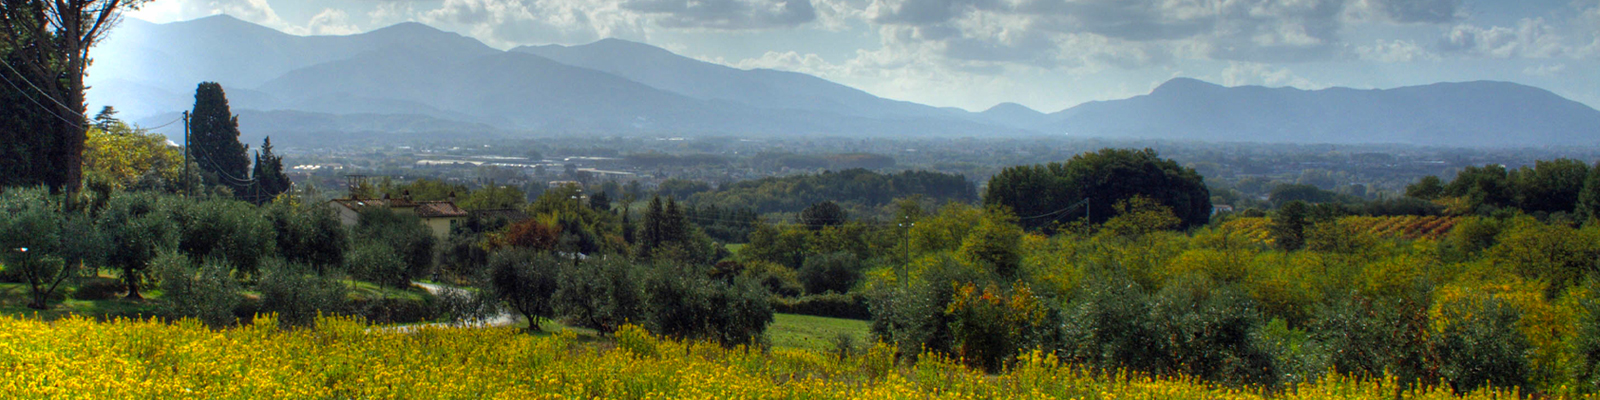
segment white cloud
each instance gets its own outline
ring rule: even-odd
[[[1428,60],[1435,60],[1439,59],[1438,55],[1410,40],[1389,40],[1377,39],[1372,45],[1356,47],[1355,51],[1359,59],[1384,63],[1405,63]]]
[[[1273,87],[1282,87],[1286,86],[1309,90],[1325,88],[1330,85],[1316,83],[1294,74],[1291,70],[1260,63],[1240,62],[1231,62],[1221,73],[1221,84],[1228,86],[1258,85]]]
[[[362,32],[359,28],[350,22],[348,15],[344,10],[328,8],[313,16],[307,25],[299,30],[305,32],[302,34],[319,35],[348,35]]]
[[[1527,18],[1519,21],[1515,28],[1496,26],[1485,28],[1467,24],[1458,24],[1440,41],[1440,48],[1446,51],[1493,58],[1547,58],[1565,55],[1572,52],[1556,29],[1541,18]]]
[[[1523,73],[1528,75],[1546,77],[1552,77],[1560,75],[1566,71],[1566,64],[1558,64],[1547,65],[1543,64],[1536,66],[1531,66],[1524,69]]]

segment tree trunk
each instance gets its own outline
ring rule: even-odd
[[[125,299],[143,300],[143,298],[139,290],[139,286],[137,278],[126,278],[124,279],[126,287],[129,292],[125,295]]]

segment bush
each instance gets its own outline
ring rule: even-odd
[[[1060,340],[1061,352],[1066,359],[1104,371],[1112,371],[1122,368],[1144,371],[1159,371],[1167,369],[1170,361],[1166,356],[1168,352],[1160,327],[1154,319],[1150,299],[1139,286],[1125,279],[1095,276],[1088,280],[1076,300],[1068,304],[1063,316],[1065,320]]]
[[[956,290],[955,295],[945,312],[950,318],[953,352],[971,366],[993,373],[1000,372],[1007,362],[1016,358],[1020,351],[1037,347],[1046,321],[1047,309],[1025,284],[1009,289],[1003,289],[993,284],[979,291],[974,283],[967,283]]]
[[[1179,374],[1215,381],[1260,385],[1273,383],[1277,377],[1273,357],[1259,334],[1262,326],[1260,316],[1253,303],[1247,296],[1231,288],[1213,288],[1203,282],[1180,282],[1166,286],[1153,300],[1152,308],[1153,316],[1161,334],[1167,341],[1168,359]]]
[[[726,346],[753,344],[762,339],[765,329],[773,321],[770,293],[753,280],[737,277],[731,284],[710,279],[705,272],[689,267],[658,266],[648,276],[644,283],[644,292],[649,300],[646,307],[646,322],[651,331],[673,338],[714,340]]]
[[[289,263],[279,259],[271,259],[264,263],[263,276],[257,287],[260,294],[260,312],[277,313],[277,323],[283,328],[314,327],[318,314],[330,315],[347,310],[346,287],[339,282],[318,276],[307,266]]]
[[[1435,344],[1440,362],[1440,373],[1458,394],[1468,393],[1486,385],[1499,388],[1527,386],[1530,369],[1526,355],[1531,347],[1528,340],[1516,326],[1521,317],[1515,308],[1487,295],[1441,305],[1439,318],[1444,325],[1435,338]]]
[[[229,274],[229,267],[218,260],[210,258],[196,266],[183,256],[172,252],[164,252],[153,261],[153,267],[160,278],[163,295],[163,310],[170,318],[194,318],[212,327],[223,327],[235,323],[234,309],[242,303],[237,291],[237,284]]]
[[[798,278],[804,285],[807,292],[811,294],[836,293],[848,293],[862,276],[862,261],[853,254],[846,252],[837,252],[829,254],[817,255],[806,258],[802,267],[798,272]]]
[[[409,283],[405,274],[406,264],[394,250],[386,244],[375,242],[363,242],[357,244],[352,250],[347,260],[350,264],[347,268],[350,274],[358,279],[389,287],[406,287]]]
[[[945,259],[933,265],[918,279],[901,286],[880,289],[871,294],[869,300],[869,310],[872,316],[871,331],[877,340],[896,345],[900,358],[913,359],[923,350],[945,354],[952,354],[952,337],[949,328],[950,317],[945,312],[952,300],[958,283],[986,281],[987,276],[982,276],[950,259]]]
[[[396,213],[384,207],[364,207],[359,212],[360,223],[354,228],[353,236],[358,247],[364,244],[380,244],[388,247],[402,262],[403,268],[399,270],[399,276],[384,282],[391,282],[396,287],[404,287],[412,280],[425,276],[433,265],[433,253],[436,240],[431,230],[414,215]]]
[[[178,246],[180,229],[161,208],[157,197],[150,194],[123,194],[114,195],[98,219],[99,230],[107,235],[109,246],[106,263],[121,270],[122,279],[127,290],[127,298],[142,298],[139,291],[146,277],[150,263],[161,251],[174,249]]]
[[[345,256],[350,246],[349,234],[332,209],[319,206],[299,207],[285,203],[275,203],[265,208],[265,215],[271,224],[276,234],[275,238],[279,254],[286,262],[311,266],[320,274],[326,273],[328,269],[343,265]]]
[[[1315,311],[1308,330],[1312,339],[1326,351],[1327,361],[1333,371],[1347,375],[1366,378],[1375,378],[1391,374],[1405,383],[1428,377],[1428,326],[1429,290],[1419,288],[1397,297],[1371,298],[1349,293],[1333,296]]]
[[[256,277],[261,261],[273,253],[276,241],[275,234],[268,220],[252,205],[246,202],[230,200],[205,200],[197,203],[179,198],[169,198],[168,210],[172,213],[172,217],[182,228],[179,244],[179,249],[194,260],[213,258],[237,270],[246,277]]]
[[[80,300],[110,300],[115,298],[121,294],[124,288],[123,284],[115,280],[99,278],[82,281],[72,294],[72,298]]]
[[[602,333],[611,333],[629,322],[638,323],[644,321],[645,295],[639,282],[642,272],[637,266],[621,258],[608,257],[597,261],[590,261],[578,267],[561,269],[559,276],[559,286],[553,298],[556,310],[576,326],[593,329]]]
[[[796,297],[776,297],[772,304],[776,313],[808,315],[838,318],[865,320],[870,319],[871,315],[865,296],[857,293],[840,294],[836,293],[819,294]]]

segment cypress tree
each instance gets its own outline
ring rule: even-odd
[[[195,96],[195,104],[191,114],[190,129],[190,143],[196,162],[214,184],[221,184],[231,188],[242,196],[250,184],[250,160],[247,154],[248,147],[238,141],[239,132],[237,116],[232,115],[222,86],[214,82],[203,82],[198,86]]]
[[[256,153],[252,176],[258,186],[260,199],[252,199],[259,203],[268,201],[280,194],[286,192],[290,186],[290,180],[283,171],[282,157],[273,153],[270,137],[266,137],[260,150]]]

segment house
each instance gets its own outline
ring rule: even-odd
[[[1219,214],[1228,213],[1234,212],[1234,208],[1230,205],[1221,204],[1217,205],[1214,205],[1212,210],[1211,215],[1215,216]]]
[[[436,238],[442,240],[447,239],[452,227],[466,219],[469,214],[451,201],[413,201],[404,198],[394,199],[387,197],[383,199],[368,199],[350,198],[329,200],[329,206],[334,209],[340,220],[345,226],[353,226],[359,222],[359,209],[366,207],[386,207],[395,213],[416,215],[429,228]]]

